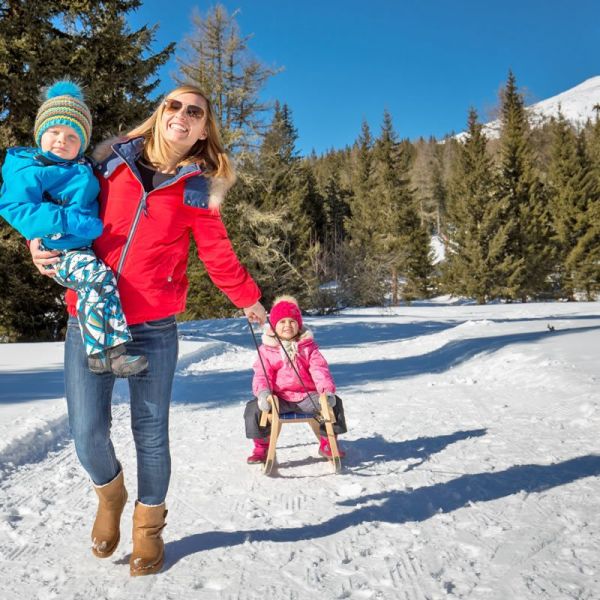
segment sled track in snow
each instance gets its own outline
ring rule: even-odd
[[[67,414],[43,423],[36,427],[29,430],[26,435],[15,440],[0,452],[0,482],[21,466],[26,464],[39,462],[43,460],[51,453],[58,451],[70,441],[70,435]]]

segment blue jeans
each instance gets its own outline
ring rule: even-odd
[[[128,378],[130,395],[131,421],[137,456],[138,499],[145,504],[155,505],[164,502],[168,489],[171,467],[168,426],[172,384],[178,356],[178,338],[175,316],[130,326],[132,341],[125,344],[128,354],[145,354],[149,363],[148,369],[137,375]],[[111,422],[111,402],[115,378],[112,373],[97,375],[90,371],[79,325],[76,318],[70,317],[68,324],[65,345],[65,386],[70,426],[79,460],[95,484],[100,485],[110,482],[121,470],[110,436]]]

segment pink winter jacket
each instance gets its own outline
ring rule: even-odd
[[[270,389],[278,398],[290,402],[299,402],[306,397],[307,392],[335,393],[335,385],[326,361],[320,352],[311,332],[305,329],[298,342],[298,351],[295,361],[296,369],[302,380],[302,384],[289,362],[276,338],[271,335],[263,334],[262,339],[263,343],[259,349],[268,378],[266,378],[260,361],[258,357],[253,365],[254,375],[252,387],[255,397],[262,391]]]

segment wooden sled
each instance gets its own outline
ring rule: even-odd
[[[327,394],[321,394],[319,399],[321,410],[316,415],[305,413],[288,413],[280,414],[278,398],[270,395],[268,399],[272,406],[271,412],[261,411],[260,426],[264,427],[271,423],[271,433],[267,457],[263,469],[264,475],[270,475],[275,464],[277,441],[283,425],[287,424],[308,423],[318,440],[321,438],[319,420],[322,416],[325,427],[332,456],[329,460],[335,473],[339,473],[341,469],[341,460],[336,438],[333,429],[333,423],[335,423],[335,416],[327,401]]]

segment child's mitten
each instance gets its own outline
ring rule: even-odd
[[[257,399],[258,399],[258,405],[261,411],[267,411],[267,412],[271,410],[271,404],[268,400],[270,393],[268,390],[263,390],[259,392]]]

